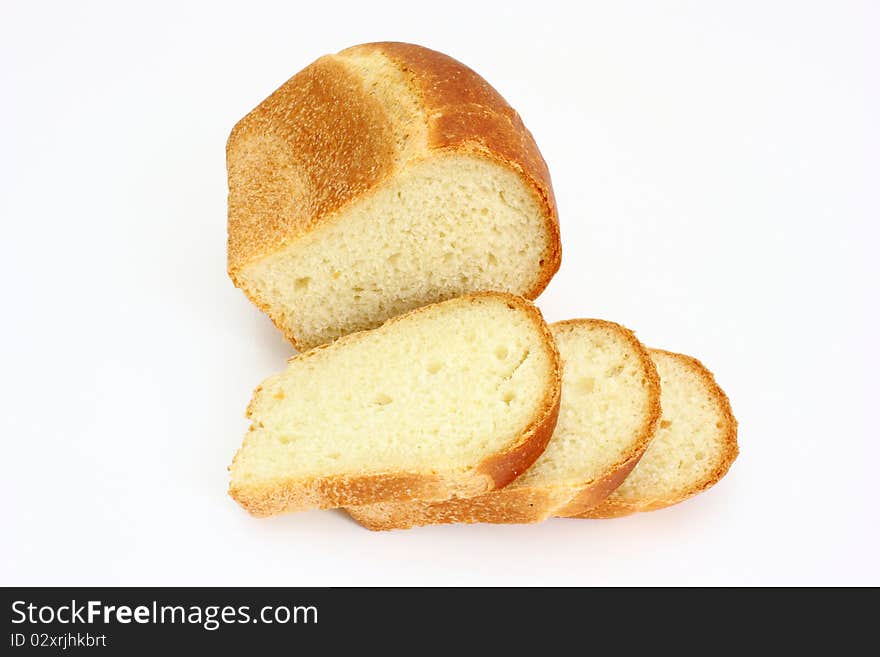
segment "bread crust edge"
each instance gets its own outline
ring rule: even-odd
[[[555,428],[559,410],[561,393],[561,362],[558,350],[547,325],[537,307],[527,299],[504,292],[485,291],[468,294],[449,301],[464,301],[490,297],[502,298],[511,309],[518,308],[524,311],[538,330],[548,351],[551,365],[550,380],[535,416],[518,438],[510,442],[503,451],[489,456],[466,472],[445,474],[410,472],[371,473],[359,475],[340,475],[293,480],[282,479],[253,485],[229,484],[229,495],[253,516],[268,517],[287,512],[364,505],[390,500],[405,500],[420,499],[443,500],[455,497],[471,497],[503,487],[530,467],[544,450]],[[347,335],[337,341],[294,356],[290,360],[309,357],[318,351],[342,342],[351,342],[360,339],[367,331]],[[386,325],[422,313],[433,306],[423,306],[387,321]],[[247,408],[250,417],[253,399]]]
[[[548,248],[531,288],[520,293],[532,301],[544,291],[561,266],[561,243],[558,210],[548,168],[533,137],[514,110],[489,83],[473,70],[448,55],[417,45],[398,42],[377,42],[353,46],[340,52],[375,49],[409,73],[413,81],[413,91],[419,94],[425,116],[451,108],[464,108],[466,104],[461,101],[471,93],[481,93],[486,104],[481,106],[494,120],[472,120],[469,129],[474,130],[474,134],[462,132],[460,126],[429,122],[427,149],[421,157],[434,156],[443,151],[483,157],[514,171],[538,199],[547,231]],[[270,304],[245,284],[239,273],[244,269],[287,246],[292,235],[287,234],[277,240],[274,248],[261,254],[233,247],[232,233],[251,231],[234,220],[230,211],[228,222],[227,272],[234,285],[243,291],[247,298],[270,317],[271,321],[298,350],[302,351],[316,345],[307,344],[286,325],[283,318],[272,312]],[[393,178],[395,171],[390,171],[385,175],[373,180],[355,195],[302,225],[294,238],[305,234],[333,219],[348,205],[372,193]],[[287,81],[232,127],[226,146],[227,169],[232,156],[233,145],[241,133],[250,131],[250,117],[277,94],[282,94]],[[433,92],[432,78],[450,70],[455,74],[455,84]],[[299,75],[324,60],[339,55],[329,55],[320,58],[295,75]]]
[[[720,461],[707,476],[687,490],[680,494],[663,498],[658,498],[630,501],[607,498],[602,503],[580,514],[568,516],[583,519],[610,519],[628,516],[637,513],[659,510],[682,502],[712,487],[726,475],[739,453],[739,448],[737,440],[738,423],[733,414],[731,405],[728,397],[718,384],[713,373],[697,358],[683,354],[652,348],[648,353],[659,353],[676,358],[702,379],[713,398],[718,402],[725,424],[722,440],[724,448]]]
[[[661,417],[660,398],[660,381],[655,364],[646,348],[630,329],[614,322],[598,319],[576,318],[553,323],[551,327],[588,325],[608,327],[624,337],[637,354],[649,388],[648,413],[629,450],[603,473],[589,482],[574,486],[523,486],[492,491],[476,497],[432,502],[424,499],[397,500],[368,508],[346,507],[345,511],[362,526],[373,531],[383,531],[449,523],[527,524],[540,522],[553,515],[564,516],[574,515],[600,503],[620,485],[634,468],[646,450],[655,433]]]

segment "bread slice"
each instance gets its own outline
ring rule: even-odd
[[[563,362],[562,399],[558,423],[548,447],[527,472],[505,488],[468,499],[455,499],[439,502],[416,500],[408,502],[393,501],[346,509],[354,519],[371,530],[406,528],[419,525],[456,522],[524,523],[540,521],[555,513],[578,513],[596,504],[617,487],[632,469],[648,445],[660,417],[660,385],[654,364],[645,349],[630,331],[614,323],[597,320],[573,320],[550,325]]]
[[[557,211],[547,166],[521,118],[485,80],[458,61],[427,48],[401,43],[372,43],[322,57],[287,81],[234,127],[227,144],[229,196],[228,237],[228,270],[232,279],[301,350],[322,344],[354,331],[376,327],[385,320],[413,308],[479,290],[502,290],[535,299],[558,269],[561,252]]]
[[[717,384],[711,372],[699,361],[691,357],[659,350],[650,350],[660,375],[662,390],[661,402],[663,411],[657,434],[641,460],[621,486],[600,504],[581,514],[567,514],[585,518],[609,518],[663,508],[682,501],[711,487],[725,475],[738,454],[737,425],[727,397]]]
[[[473,496],[504,486],[529,467],[545,448],[557,420],[561,383],[561,365],[555,343],[538,310],[525,299],[504,293],[477,293],[419,309],[390,320],[378,329],[357,333],[292,358],[284,371],[264,381],[256,390],[247,412],[253,423],[231,465],[230,495],[255,516],[269,516],[283,512],[417,498],[438,500],[457,495]]]

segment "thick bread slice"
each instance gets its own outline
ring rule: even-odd
[[[557,212],[547,166],[521,118],[485,80],[455,59],[425,48],[403,43],[373,43],[322,57],[287,81],[233,128],[227,147],[229,193],[228,268],[232,280],[263,310],[297,347],[303,349],[329,342],[346,333],[379,326],[384,320],[411,309],[473,291],[498,289],[535,299],[558,269],[561,252]]]
[[[440,500],[457,495],[472,496],[502,487],[528,468],[543,451],[554,429],[559,409],[561,365],[555,343],[538,310],[525,299],[502,293],[477,293],[422,308],[388,321],[378,329],[357,333],[292,358],[285,370],[260,384],[247,411],[253,423],[231,465],[230,495],[255,516],[266,516],[291,511],[416,498]]]
[[[394,501],[346,509],[354,519],[371,530],[405,528],[419,525],[458,522],[524,523],[540,521],[555,513],[578,513],[596,504],[616,488],[632,469],[648,445],[660,417],[660,384],[655,367],[647,351],[629,330],[614,323],[597,320],[572,320],[550,325],[563,362],[562,398],[558,423],[546,450],[528,471],[505,488],[472,498],[433,502],[421,500],[406,502]]]
[[[650,350],[661,377],[662,397],[662,418],[656,436],[639,463],[618,489],[599,505],[577,516],[583,518],[610,518],[663,508],[680,502],[711,487],[725,475],[738,454],[737,423],[732,413],[728,398],[717,384],[711,372],[699,361],[691,357],[659,350]]]

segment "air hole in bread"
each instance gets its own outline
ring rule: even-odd
[[[426,369],[430,374],[436,374],[443,366],[441,362],[434,360],[436,361],[431,361],[427,364]]]
[[[391,403],[393,400],[391,397],[384,393],[380,393],[376,395],[373,401],[374,404],[380,406],[385,406]]]
[[[309,285],[311,281],[311,277],[302,277],[296,279],[295,282],[294,287],[296,291],[303,291],[307,290]]]
[[[530,295],[545,284],[556,236],[547,230],[546,210],[515,171],[472,155],[446,155],[411,166],[400,179],[392,178],[347,206],[338,221],[316,223],[314,227],[264,258],[257,259],[236,274],[240,285],[278,320],[284,330],[304,349],[334,340],[341,335],[377,326],[392,316],[473,290],[497,290]],[[365,289],[359,293],[341,282],[355,281]],[[297,287],[297,275],[303,277],[309,271],[307,287]],[[497,191],[502,188],[506,204],[501,201]],[[286,194],[281,205],[293,204]]]
[[[509,353],[508,347],[504,345],[500,345],[495,348],[494,353],[495,357],[500,360],[506,359]]]
[[[724,464],[724,472],[736,455],[737,449],[726,415],[729,410],[727,399],[715,386],[710,373],[686,356],[655,351],[651,353],[661,380],[661,404],[663,411],[658,432],[645,455],[624,482],[612,495],[611,502],[622,501],[633,511],[653,509],[675,503],[714,484],[723,473],[718,470]],[[604,512],[600,507],[597,515],[602,516]]]
[[[515,393],[511,390],[507,390],[502,393],[501,399],[504,403],[509,405],[516,397]]]
[[[283,389],[278,389],[274,394],[273,396],[275,399],[282,400],[285,398],[285,394]]]

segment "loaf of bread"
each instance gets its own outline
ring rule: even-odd
[[[700,361],[684,355],[651,349],[661,380],[662,417],[656,436],[640,461],[620,487],[600,504],[580,514],[565,514],[585,518],[609,518],[623,516],[636,512],[660,509],[680,502],[711,487],[725,475],[738,454],[737,427],[728,399],[711,374]]]
[[[432,499],[478,495],[504,486],[527,469],[544,450],[556,424],[560,401],[561,365],[553,337],[537,309],[525,299],[504,293],[476,293],[418,309],[389,321],[377,329],[356,333],[292,358],[284,371],[264,381],[257,389],[247,412],[253,423],[231,465],[230,495],[255,516],[267,516],[289,511],[367,504],[389,500]]]
[[[548,446],[531,468],[505,488],[470,498],[457,498],[439,502],[422,500],[386,502],[346,509],[354,519],[369,529],[378,530],[407,528],[420,525],[458,522],[519,523],[538,522],[553,514],[577,514],[595,505],[616,488],[632,469],[648,445],[660,417],[660,383],[654,364],[646,350],[630,331],[614,323],[597,320],[573,320],[550,325],[563,363],[562,396],[558,423]]]
[[[287,81],[234,127],[227,143],[229,198],[228,235],[228,270],[232,279],[301,350],[323,344],[349,333],[378,326],[387,319],[414,308],[480,290],[501,290],[535,299],[560,266],[560,245],[557,211],[547,166],[521,118],[485,80],[458,61],[427,48],[401,43],[376,43],[357,46],[319,59]]]

